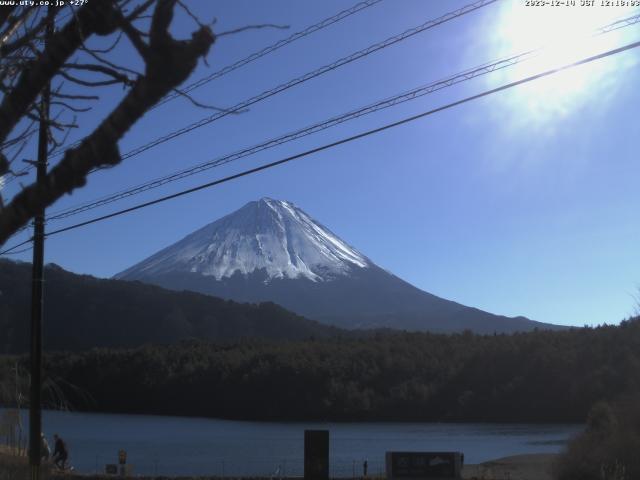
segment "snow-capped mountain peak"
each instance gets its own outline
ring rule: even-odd
[[[384,327],[445,332],[471,330],[481,333],[507,332],[556,327],[522,318],[508,318],[486,312],[435,296],[419,289],[381,268],[290,202],[261,198],[204,227],[116,276],[124,280],[137,280],[176,290],[189,290],[241,302],[273,302],[309,319],[350,328],[377,328]]]
[[[116,276],[118,278],[137,278],[175,272],[190,272],[213,277],[217,280],[239,273],[245,275],[261,270],[265,272],[268,279],[281,278],[306,278],[313,281],[326,281],[348,274],[355,268],[366,268],[372,265],[368,259],[292,203],[263,197],[258,201],[250,202],[238,210],[206,226]]]

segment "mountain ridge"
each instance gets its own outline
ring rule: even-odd
[[[45,350],[59,350],[79,351],[97,347],[133,347],[149,344],[171,344],[190,339],[204,340],[225,343],[250,339],[273,340],[295,340],[341,336],[347,332],[306,319],[272,303],[244,304],[188,291],[167,290],[155,285],[100,278],[72,273],[54,264],[45,266],[44,315],[43,330]],[[31,264],[0,259],[0,353],[21,353],[29,350],[29,323],[23,320],[29,318],[31,286]]]
[[[421,331],[452,332],[469,329],[477,333],[528,331],[536,328],[559,329],[563,327],[530,320],[524,317],[508,317],[497,315],[441,298],[421,290],[382,268],[292,203],[286,201],[264,198],[248,203],[239,209],[207,225],[118,274],[114,278],[154,283],[168,289],[189,290],[243,302],[272,301],[307,318],[344,328],[390,328]]]

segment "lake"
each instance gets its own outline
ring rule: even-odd
[[[330,452],[331,476],[350,477],[362,474],[362,462],[367,459],[370,475],[384,472],[384,455],[386,451],[463,451],[466,463],[477,463],[500,457],[524,453],[554,453],[560,451],[568,438],[581,430],[582,425],[475,424],[401,423],[326,423],[306,422],[296,423],[233,421],[215,419],[45,411],[43,415],[43,429],[50,443],[52,434],[57,433],[69,444],[71,464],[80,472],[102,472],[106,463],[116,463],[119,448],[127,451],[129,464],[134,464],[134,474],[189,475],[265,475],[269,476],[302,475],[304,429],[328,429],[330,433]]]

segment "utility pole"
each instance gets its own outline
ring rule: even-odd
[[[42,330],[43,308],[44,258],[44,242],[45,236],[44,227],[45,211],[43,207],[34,217],[31,322],[30,365],[29,441],[29,457],[31,480],[41,480],[41,443],[42,421],[41,400],[42,388]],[[38,146],[37,169],[37,183],[40,187],[45,181],[48,159],[48,127],[50,100],[50,82],[45,85],[41,93]],[[55,15],[52,6],[47,9],[48,23],[46,27],[44,49],[47,49],[49,41],[53,33]]]

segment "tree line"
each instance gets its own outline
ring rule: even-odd
[[[513,422],[583,422],[593,404],[640,392],[640,319],[632,319],[617,325],[559,331],[539,331],[509,335],[493,335],[378,332],[366,337],[327,338],[285,342],[252,341],[224,344],[201,341],[186,341],[171,345],[149,345],[133,349],[97,349],[81,352],[47,354],[45,361],[46,377],[60,386],[68,403],[80,410],[111,412],[182,415],[255,420],[358,420]],[[0,372],[7,372],[16,358],[4,357],[0,362]]]
[[[197,338],[220,342],[225,342],[249,338],[264,338],[276,340],[289,340],[340,335],[341,330],[306,319],[270,302],[258,304],[244,304],[187,291],[178,292],[140,283],[98,278],[88,275],[77,275],[52,264],[46,267],[47,288],[44,293],[45,308],[43,329],[45,350],[62,350],[75,351],[98,347],[135,347],[148,343],[166,344],[190,338]],[[31,303],[31,264],[0,259],[0,353],[21,354],[29,351],[29,323]]]

